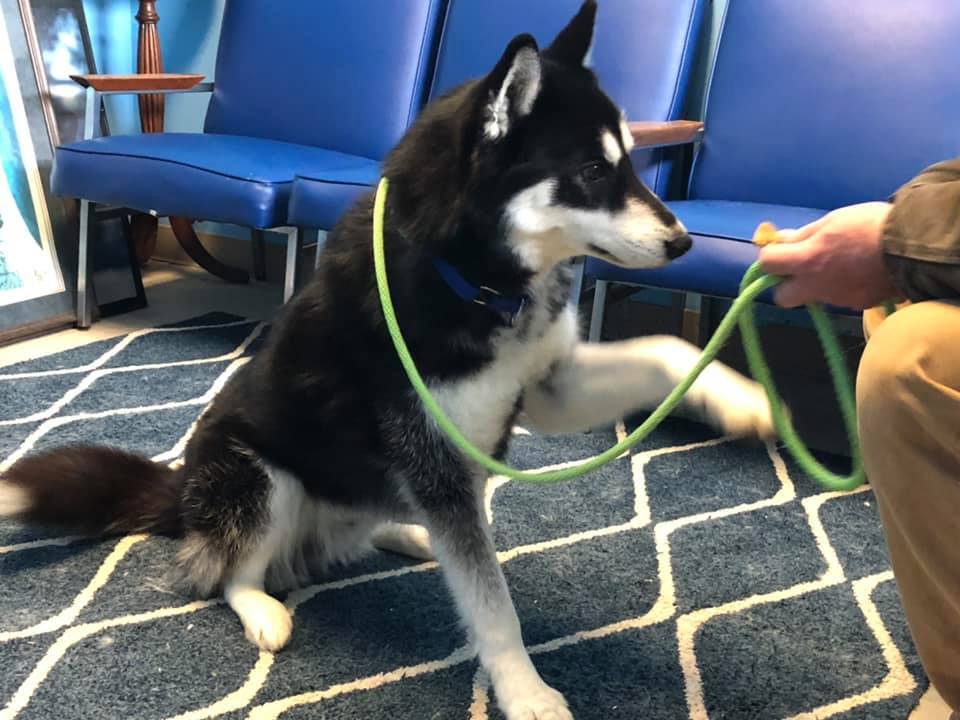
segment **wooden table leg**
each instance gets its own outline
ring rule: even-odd
[[[156,0],[140,0],[136,18],[139,23],[137,57],[137,73],[163,73],[163,66],[158,29],[159,16],[156,9]],[[177,240],[186,253],[205,270],[229,282],[245,283],[250,280],[246,271],[224,265],[209,254],[200,242],[193,228],[192,220],[170,217],[170,223]],[[157,245],[157,218],[149,215],[139,214],[134,216],[133,225],[138,258],[143,265],[150,259]],[[157,133],[163,131],[165,98],[162,94],[139,95],[139,105],[141,128],[144,133]]]
[[[135,17],[139,24],[137,52],[137,73],[161,73],[163,66],[157,25],[159,18],[157,13],[155,0],[140,0],[138,12]],[[147,263],[156,250],[157,243],[158,221],[156,217],[136,212],[132,217],[132,231],[138,260],[142,266]],[[145,133],[153,133],[162,132],[164,120],[164,95],[140,95],[138,99],[141,129]]]
[[[164,72],[157,24],[159,20],[156,8],[156,0],[140,0],[136,19],[139,24],[137,58],[137,73],[142,74]],[[163,94],[142,95],[138,98],[142,132],[147,133],[163,132],[165,98]]]

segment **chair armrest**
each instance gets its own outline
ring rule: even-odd
[[[647,148],[653,148],[694,143],[702,137],[704,130],[704,122],[685,120],[676,120],[674,121],[652,122],[629,122],[628,126],[634,140],[634,149]]]
[[[144,95],[153,94],[212,92],[214,87],[213,82],[201,83],[203,75],[169,74],[164,73],[146,74],[131,75],[71,75],[70,77],[85,89],[85,103],[83,140],[87,140],[97,137],[98,123],[95,119],[99,117],[103,106],[103,96],[122,94]]]
[[[212,83],[202,83],[203,75],[187,74],[157,73],[159,74],[108,75],[70,75],[71,79],[86,88],[91,88],[100,93],[128,93],[133,94],[177,92],[197,92],[208,91],[212,89]]]

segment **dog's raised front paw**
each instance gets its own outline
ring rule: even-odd
[[[776,438],[777,433],[774,425],[771,408],[765,391],[760,384],[739,376],[725,378],[719,385],[711,387],[707,407],[707,411],[711,419],[726,436],[758,438],[762,440],[771,440]]]
[[[540,681],[537,686],[527,691],[516,692],[515,696],[505,701],[500,699],[500,706],[508,720],[573,720],[573,717],[562,694]]]

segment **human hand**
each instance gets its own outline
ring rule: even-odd
[[[781,231],[778,242],[761,248],[760,263],[765,272],[787,277],[775,290],[775,302],[783,307],[794,307],[813,302],[820,302],[858,309],[873,307],[898,295],[885,264],[881,244],[881,233],[893,205],[883,202],[870,202],[837,209],[822,218],[795,231]]]

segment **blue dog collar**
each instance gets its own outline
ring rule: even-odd
[[[529,301],[529,297],[525,295],[513,297],[505,296],[492,288],[485,286],[476,287],[468,281],[449,263],[439,258],[434,258],[433,263],[439,274],[451,290],[464,301],[475,303],[484,307],[495,313],[505,316],[508,324],[512,326],[521,312]]]

